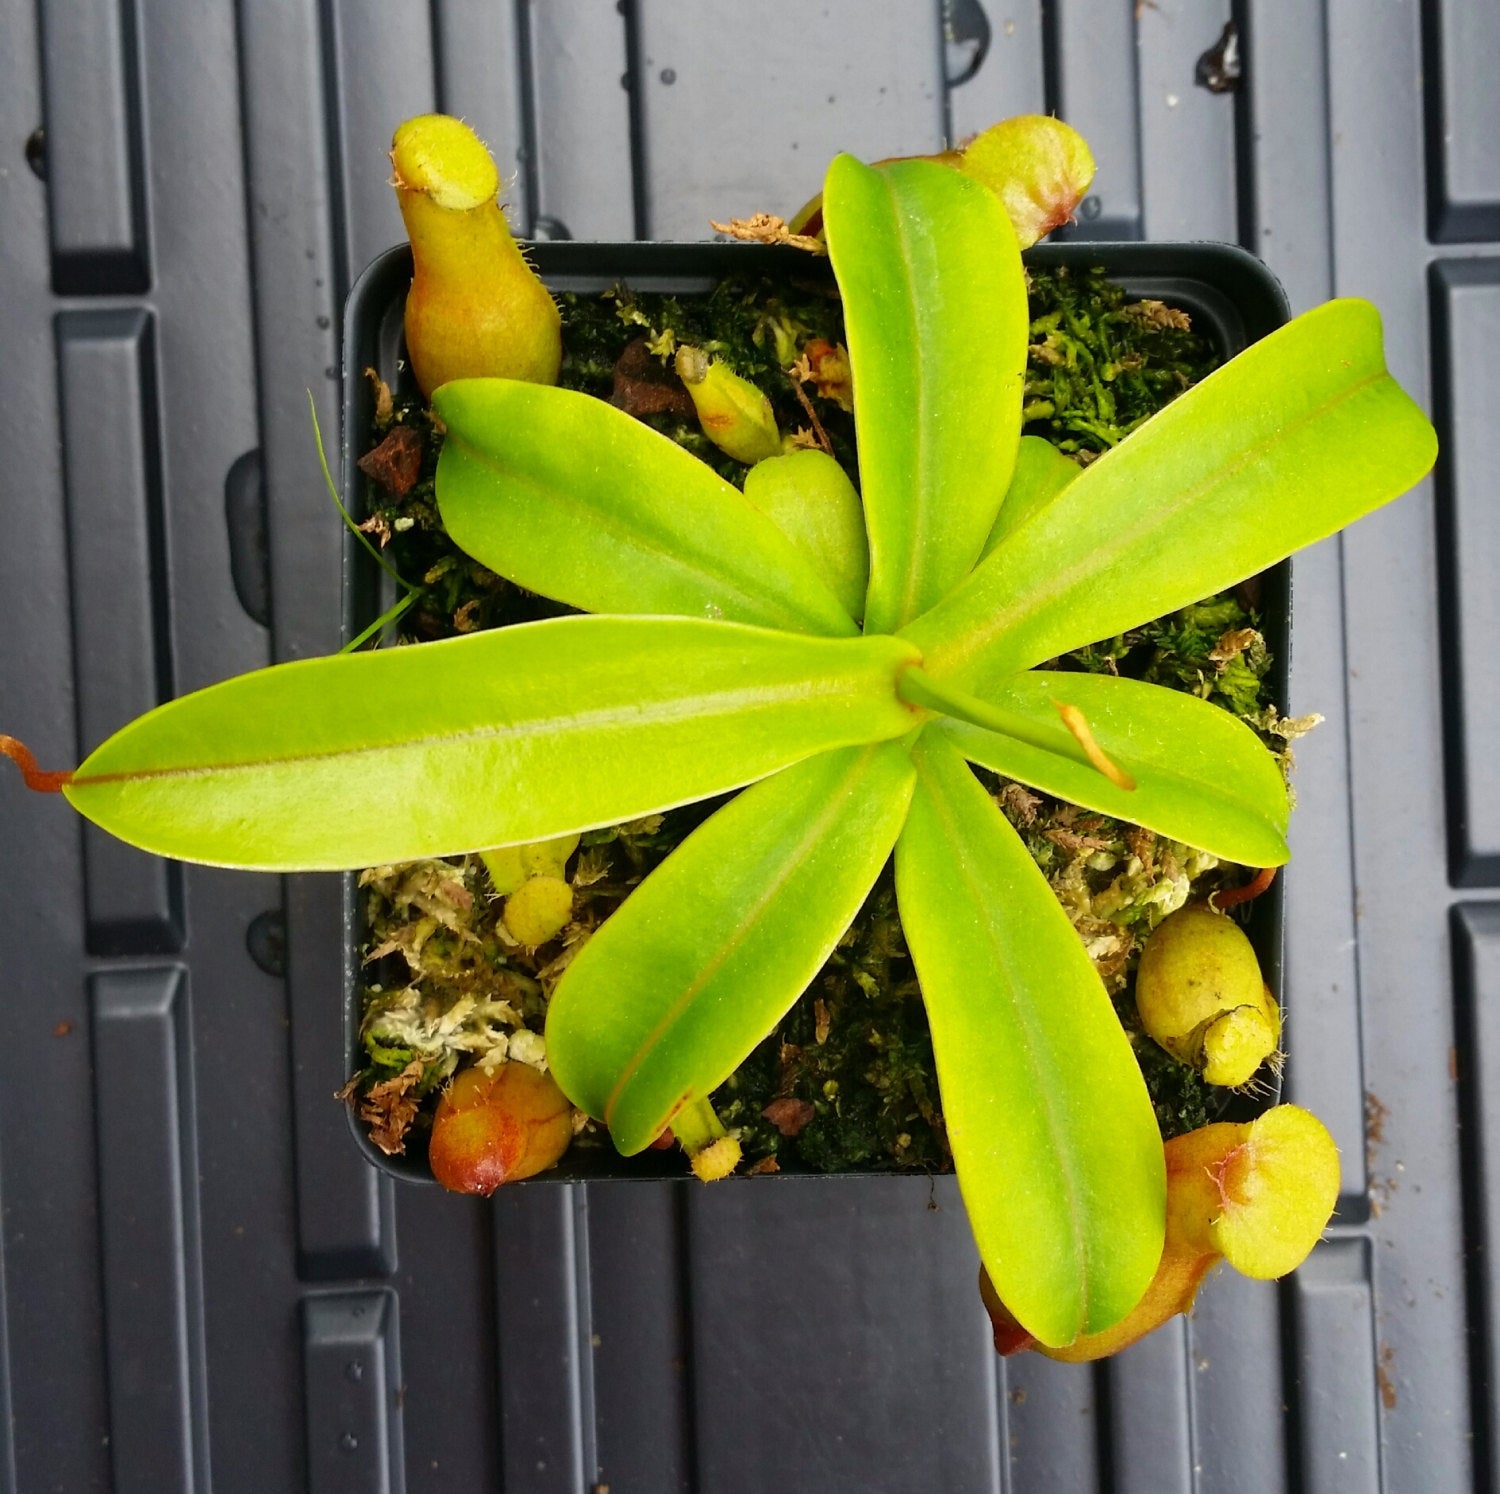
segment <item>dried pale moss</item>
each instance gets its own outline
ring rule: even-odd
[[[478,857],[371,871],[363,877],[371,977],[363,1037],[368,1062],[351,1083],[358,1096],[388,1085],[396,1103],[409,1108],[412,1064],[421,1062],[418,1098],[427,1098],[462,1060],[535,1059],[547,995],[580,942],[714,805],[702,805],[584,837],[566,872],[574,890],[574,916],[558,938],[533,951],[514,944]],[[887,870],[816,981],[713,1099],[722,1121],[738,1133],[748,1165],[941,1171],[950,1165],[927,1026]],[[853,471],[853,429],[846,393],[832,376],[842,335],[839,305],[822,281],[797,284],[727,282],[700,301],[615,291],[603,297],[563,296],[565,355],[561,383],[620,403],[739,483],[747,470],[709,445],[672,389],[671,357],[682,342],[706,349],[766,392],[784,432],[821,428],[834,452]],[[1131,989],[1142,938],[1186,899],[1246,880],[1247,873],[1149,833],[981,774],[1050,881],[1088,948],[1133,1040],[1166,1136],[1191,1129],[1218,1114],[1220,1097],[1138,1031]],[[1097,271],[1034,275],[1026,428],[1088,461],[1209,370],[1215,359],[1179,313],[1154,303],[1132,304]],[[1056,661],[1056,667],[1117,673],[1192,692],[1242,716],[1278,751],[1308,722],[1282,722],[1264,695],[1270,657],[1253,612],[1238,595],[1221,595]],[[438,440],[422,408],[394,406],[388,420],[420,431],[424,450],[417,482],[402,496],[371,482],[368,528],[422,594],[401,625],[410,638],[430,638],[567,611],[505,582],[453,547],[440,527],[431,489]],[[802,359],[804,404],[785,369]]]
[[[585,833],[565,869],[573,894],[572,916],[556,937],[537,947],[522,946],[509,932],[501,915],[504,905],[478,855],[367,869],[359,878],[367,933],[364,954],[369,973],[360,1036],[367,1062],[351,1081],[352,1093],[368,1107],[367,1095],[420,1060],[423,1066],[418,1095],[425,1101],[466,1060],[490,1066],[509,1059],[544,1065],[544,1047],[540,1036],[551,991],[583,941],[708,811],[701,805]],[[379,1107],[367,1118],[376,1137],[388,1136],[391,1128]],[[421,1133],[430,1122],[430,1106],[406,1118]],[[405,1105],[406,1090],[389,1090],[391,1104]]]

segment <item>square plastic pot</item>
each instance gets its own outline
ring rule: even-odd
[[[1283,324],[1290,312],[1281,286],[1262,263],[1238,247],[1219,244],[1076,243],[1037,246],[1024,257],[1033,269],[1101,267],[1133,296],[1156,299],[1185,310],[1224,361]],[[538,272],[553,291],[602,292],[623,281],[636,291],[702,296],[727,275],[831,275],[827,260],[812,260],[802,251],[735,243],[705,244],[537,242],[527,250]],[[413,264],[408,246],[382,253],[358,278],[347,301],[343,340],[342,496],[347,512],[359,517],[365,509],[364,483],[355,461],[372,445],[374,394],[364,371],[372,367],[400,398],[414,394],[415,386],[404,359],[403,314]],[[677,1149],[622,1158],[606,1145],[571,1148],[560,1165],[530,1182],[686,1177],[686,1163]],[[1286,705],[1291,635],[1290,565],[1284,562],[1262,576],[1261,627],[1274,660],[1269,678],[1271,698]],[[355,876],[349,874],[343,887],[343,999],[348,1072],[361,1066],[358,1032],[361,1018],[361,926]],[[344,638],[352,638],[390,604],[378,570],[351,536],[344,545]],[[1268,893],[1255,901],[1247,928],[1272,990],[1281,993],[1285,876],[1280,876]],[[423,1154],[388,1157],[371,1142],[350,1108],[349,1120],[355,1141],[372,1165],[403,1181],[434,1182]],[[1245,1119],[1269,1107],[1280,1096],[1270,1092],[1255,1099],[1227,1096],[1223,1118]],[[800,1174],[790,1161],[774,1177]]]

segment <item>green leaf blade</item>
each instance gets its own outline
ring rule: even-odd
[[[124,728],[88,757],[65,792],[78,811],[131,844],[181,859],[272,870],[351,868],[543,839],[644,814],[743,785],[820,751],[900,736],[914,725],[911,711],[895,698],[894,677],[911,658],[909,647],[892,638],[830,640],[689,619],[576,616],[528,624],[435,643],[274,666],[173,701]]]
[[[570,1100],[609,1125],[616,1147],[629,1156],[651,1143],[682,1105],[709,1096],[774,1026],[810,982],[851,920],[891,851],[905,816],[914,774],[906,747],[893,743],[824,753],[750,787],[692,833],[641,885],[578,953],[552,996],[546,1033],[551,1070]]]
[[[931,1025],[944,1111],[962,1193],[983,1262],[1003,1300],[1027,1330],[1048,1345],[1061,1345],[1115,1323],[1137,1303],[1156,1270],[1164,1239],[1165,1159],[1153,1109],[1127,1038],[1075,931],[1021,842],[953,746],[928,731],[913,751],[919,779],[896,853],[897,897]]]
[[[1044,438],[1026,435],[1020,438],[1015,467],[1010,484],[983,549],[981,559],[987,556],[1014,530],[1039,509],[1047,504],[1082,471],[1079,465]]]
[[[448,428],[435,480],[442,519],[455,543],[499,574],[524,587],[590,612],[720,618],[759,626],[845,637],[858,631],[808,558],[730,484],[671,440],[602,401],[571,391],[509,380],[475,379],[451,381],[436,392],[432,404]]]
[[[860,497],[840,463],[818,447],[793,451],[755,464],[745,476],[744,497],[776,524],[816,564],[818,571],[853,619],[862,619],[868,586],[868,546]]]
[[[893,631],[936,604],[975,563],[1009,482],[1019,433],[1028,325],[1025,285],[1013,228],[998,198],[979,183],[934,162],[906,161],[873,169],[842,155],[828,169],[823,210],[830,252],[843,299],[858,429],[861,486],[869,535],[871,568],[864,626],[869,633]]]
[[[972,762],[1090,810],[1120,818],[1230,861],[1254,867],[1280,866],[1289,858],[1285,837],[1289,816],[1288,798],[1280,767],[1250,728],[1222,708],[1191,695],[1139,681],[1085,673],[1032,671],[1008,678],[986,690],[985,700],[1025,718],[1056,741],[1052,751],[964,722],[946,720],[936,729]],[[1137,785],[1134,790],[1121,789],[1090,764],[1058,716],[1056,701],[1080,708],[1098,745]]]
[[[1437,448],[1430,421],[1385,370],[1378,313],[1367,302],[1340,299],[1305,314],[1254,345],[1167,406],[1083,472],[1009,535],[946,600],[903,632],[922,648],[926,669],[982,694],[986,685],[1073,648],[1117,634],[1236,583],[1397,497],[1427,473]]]

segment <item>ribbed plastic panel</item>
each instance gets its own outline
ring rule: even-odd
[[[1500,812],[1495,409],[1500,408],[1500,18],[1471,0],[822,0],[439,0],[357,5],[353,0],[0,0],[0,587],[13,623],[0,659],[0,726],[59,767],[154,701],[265,662],[328,651],[339,633],[339,532],[318,477],[306,393],[335,444],[340,306],[356,272],[401,234],[382,149],[398,119],[436,106],[468,117],[498,148],[518,223],[550,238],[708,237],[707,217],[796,207],[831,153],[918,153],[1020,110],[1056,109],[1091,136],[1102,170],[1074,237],[1239,240],[1277,271],[1298,310],[1334,294],[1368,295],[1384,308],[1392,368],[1434,410],[1446,447],[1436,482],[1297,561],[1292,710],[1329,718],[1302,746],[1288,913],[1289,1094],[1327,1118],[1343,1150],[1347,1193],[1329,1238],[1282,1287],[1215,1277],[1195,1314],[1096,1371],[993,1357],[973,1287],[974,1255],[952,1180],[785,1180],[774,1187],[607,1184],[523,1188],[485,1205],[390,1184],[352,1146],[332,1093],[343,1077],[339,884],[161,866],[85,833],[65,805],[0,780],[7,1039],[0,1062],[0,1488],[27,1491],[639,1490],[1442,1491],[1491,1486],[1497,1447],[1494,1074],[1500,1053]]]

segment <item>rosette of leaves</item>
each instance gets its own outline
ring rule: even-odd
[[[995,195],[947,166],[914,160],[874,169],[840,156],[825,181],[826,232],[845,311],[870,562],[862,628],[841,605],[811,558],[706,465],[617,409],[578,393],[498,380],[455,381],[434,396],[447,436],[436,483],[444,520],[456,541],[500,575],[587,612],[424,645],[280,665],[184,697],[127,726],[86,760],[65,790],[75,807],[124,839],[166,855],[271,870],[360,867],[557,837],[743,787],[684,841],[580,951],[555,993],[546,1028],[549,1062],[565,1093],[633,1154],[722,1083],[813,977],[894,851],[899,907],[930,1019],[944,1112],[963,1195],[987,1272],[1016,1318],[1043,1344],[1062,1345],[1123,1318],[1151,1281],[1163,1245],[1164,1155],[1147,1092],[1111,1004],[1061,906],[969,763],[1252,867],[1284,862],[1287,801],[1281,771],[1250,730],[1217,706],[1152,684],[1038,667],[1236,583],[1397,495],[1425,473],[1435,455],[1431,426],[1384,369],[1377,312],[1358,300],[1329,302],[1258,343],[1179,398],[1084,470],[1018,450],[1027,332],[1026,285],[1013,231]]]

